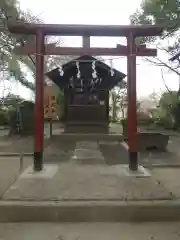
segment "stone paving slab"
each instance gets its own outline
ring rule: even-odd
[[[87,149],[91,150],[89,149],[93,150],[98,149],[98,146],[97,141],[80,141],[76,142],[76,148],[79,149],[77,148],[83,149],[83,148]]]
[[[75,148],[74,153],[72,157],[72,161],[73,159],[76,163],[87,164],[95,164],[104,163],[105,165],[104,158],[99,150],[95,150],[81,149],[76,149]]]
[[[25,179],[19,178],[6,192],[3,197],[4,200],[32,200],[36,201],[45,200],[116,200],[152,200],[173,199],[174,195],[153,175],[147,178],[138,178],[126,175],[121,165],[116,166],[96,165],[78,165],[70,163],[68,164],[61,164],[55,176],[50,179],[43,179],[31,178]]]
[[[0,233],[1,239],[10,240],[60,240],[120,240],[118,239],[127,240],[180,240],[180,223],[172,223],[168,222],[166,223],[140,223],[142,224],[134,223],[82,223],[76,224],[44,223],[8,223],[4,223],[0,224]]]
[[[173,200],[133,201],[129,201],[109,200],[91,201],[87,200],[51,201],[35,201],[29,200],[25,201],[19,200],[21,201],[0,201],[0,222],[67,222],[75,223],[82,222],[150,222],[165,222],[169,221],[174,222],[180,221],[180,200]]]
[[[126,149],[122,146],[120,142],[116,141],[109,142],[105,141],[100,141],[99,144],[100,151],[101,151],[104,157],[106,164],[110,165],[123,164],[128,164],[128,153]]]
[[[161,181],[171,193],[176,196],[176,198],[180,199],[180,168],[164,168],[166,169],[161,168],[159,169],[155,169],[154,168],[153,173],[159,181]]]
[[[28,157],[25,158],[27,159],[23,162],[23,166],[22,166],[20,166],[20,157],[0,157],[0,198],[1,198],[5,191],[11,186],[21,173],[21,167],[22,167],[22,170],[25,170],[31,163],[32,165],[32,159]]]
[[[89,151],[93,150],[99,150],[93,146],[97,147],[97,142],[95,142],[96,138],[94,136],[94,146],[93,141],[79,141],[82,143],[76,146],[77,138],[72,138],[65,139],[58,135],[58,139],[45,140],[45,147],[44,158],[45,162],[55,162],[53,163],[62,162],[66,162],[71,160],[72,155],[75,148],[81,149],[88,145]],[[139,163],[144,166],[155,166],[159,165],[168,166],[175,166],[180,165],[179,150],[180,138],[176,137],[171,137],[171,141],[169,142],[168,149],[169,152],[155,152],[150,154],[148,153],[139,153]],[[99,141],[99,149],[104,159],[103,161],[107,164],[111,165],[122,164],[128,164],[128,153],[121,145],[119,141],[111,139],[107,135],[103,141]],[[23,152],[27,153],[28,155],[32,155],[33,151],[33,140],[31,137],[25,138],[21,138],[17,136],[16,137],[10,138],[1,139],[0,144],[0,156],[16,156]],[[95,159],[94,157],[87,159],[83,162],[93,162],[98,163],[99,156]],[[85,155],[90,155],[90,152],[89,152]]]
[[[37,179],[40,178],[49,179],[54,177],[54,176],[58,170],[58,167],[60,167],[56,164],[45,164],[43,170],[44,171],[36,172],[34,170],[33,165],[30,166],[18,177],[21,178],[25,179],[28,178],[32,179],[37,178]]]
[[[73,159],[76,163],[87,164],[97,164],[101,163],[105,164],[104,158],[100,150],[99,151],[99,146],[97,142],[98,141],[78,141],[77,143],[76,141],[76,146],[74,152],[73,151],[72,161]]]
[[[140,164],[147,167],[156,166],[165,166],[163,167],[170,166],[180,166],[180,160],[179,156],[170,145],[168,151],[166,152],[155,151],[151,152],[142,152],[138,154],[138,158],[139,164]],[[100,151],[101,151],[104,157],[105,161],[108,165],[124,164],[128,164],[128,153],[127,149],[123,146],[122,142],[113,141],[108,143],[107,141],[100,141],[99,144]]]

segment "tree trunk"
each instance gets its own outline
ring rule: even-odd
[[[112,121],[115,122],[117,118],[116,104],[114,103],[113,102],[112,109]]]

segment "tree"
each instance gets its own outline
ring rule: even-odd
[[[28,68],[32,69],[35,63],[33,58],[31,56],[19,57],[13,53],[13,49],[15,46],[22,45],[35,38],[32,36],[19,36],[10,34],[7,28],[7,22],[11,21],[34,22],[39,22],[41,21],[30,13],[26,12],[26,13],[21,11],[16,0],[1,0],[0,5],[0,59],[0,63],[1,77],[2,81],[9,80],[13,76],[20,82],[25,86],[32,90],[34,87],[32,83],[26,78],[26,74],[22,70],[22,63],[29,67]]]
[[[157,108],[159,101],[159,95],[155,92],[154,92],[150,94],[148,98],[150,99],[153,104],[153,108],[154,107],[156,106]]]
[[[176,61],[175,63],[168,61],[168,59],[176,53],[180,51],[180,0],[143,0],[140,7],[136,12],[130,16],[131,24],[155,24],[163,26],[164,30],[161,38],[160,39],[165,41],[160,41],[156,38],[140,39],[143,41],[154,42],[156,39],[156,47],[164,53],[166,54],[167,58],[167,61],[161,58],[157,57],[154,60],[145,58],[146,61],[148,61],[154,65],[161,67],[164,67],[178,75],[180,80],[180,62]]]
[[[162,93],[162,94],[159,101],[157,111],[156,109],[156,114],[155,118],[157,119],[156,122],[157,124],[165,127],[166,128],[171,128],[176,129],[180,127],[180,101],[179,96],[178,96],[176,91],[166,91]]]
[[[10,93],[5,97],[0,98],[0,125],[7,125],[9,124],[9,120],[10,116],[11,113],[16,111],[17,107],[24,99],[23,100],[20,96],[13,94]]]
[[[121,81],[119,84],[110,91],[110,110],[112,117],[112,122],[116,122],[118,119],[118,112],[121,112],[122,116],[122,118],[125,118],[124,103],[125,99],[127,94],[126,95],[127,89],[127,83],[125,81]]]
[[[155,24],[163,26],[164,28],[163,38],[169,36],[171,36],[178,31],[179,31],[180,25],[180,1],[178,0],[143,0],[140,6],[140,9],[136,10],[136,12],[130,16],[131,23],[134,24]]]
[[[0,65],[0,76],[2,81],[8,81],[12,76],[23,85],[34,92],[34,88],[35,90],[34,82],[29,80],[27,76],[26,71],[23,71],[23,66],[26,67],[33,77],[35,77],[35,56],[18,56],[14,54],[13,49],[18,46],[24,46],[25,44],[35,42],[35,36],[27,35],[14,35],[10,34],[7,28],[7,22],[12,21],[18,21],[27,23],[40,23],[43,21],[38,17],[29,12],[23,12],[19,7],[17,0],[1,0],[0,5]],[[62,64],[72,58],[70,57],[65,57],[59,56],[55,57],[49,56],[45,56],[45,71],[48,71],[59,64]],[[46,44],[51,44],[60,45],[62,41],[58,38],[46,38]]]
[[[6,109],[11,108],[16,108],[17,106],[17,104],[21,103],[24,99],[19,96],[20,95],[17,95],[10,93],[5,97],[0,99],[0,108],[8,108]]]

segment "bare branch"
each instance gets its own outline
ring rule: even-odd
[[[167,91],[171,94],[172,94],[172,92],[168,87],[165,81],[163,71],[161,68],[161,74],[163,83]]]
[[[169,65],[165,62],[158,58],[155,59],[159,62],[157,62],[147,58],[143,58],[145,59],[145,61],[151,62],[149,63],[156,65],[154,66],[166,67],[167,68],[178,75],[179,77],[180,75],[180,71],[179,73],[176,69]]]

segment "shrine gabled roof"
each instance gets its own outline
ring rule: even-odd
[[[101,74],[107,77],[109,76],[110,80],[109,82],[108,80],[108,84],[107,88],[110,89],[112,88],[125,78],[126,76],[125,74],[113,68],[113,69],[102,61],[99,60],[94,57],[88,55],[84,55],[74,59],[63,65],[62,66],[63,72],[64,72],[63,76],[60,76],[59,67],[56,68],[46,73],[45,75],[50,79],[58,86],[61,88],[64,88],[67,84],[68,86],[68,78],[69,78],[71,73],[76,69],[77,71],[76,62],[79,62],[80,66],[82,64],[88,63],[92,65],[92,62],[95,61],[96,67],[97,72],[101,72]],[[114,73],[114,75],[110,77],[110,73],[112,69]]]

